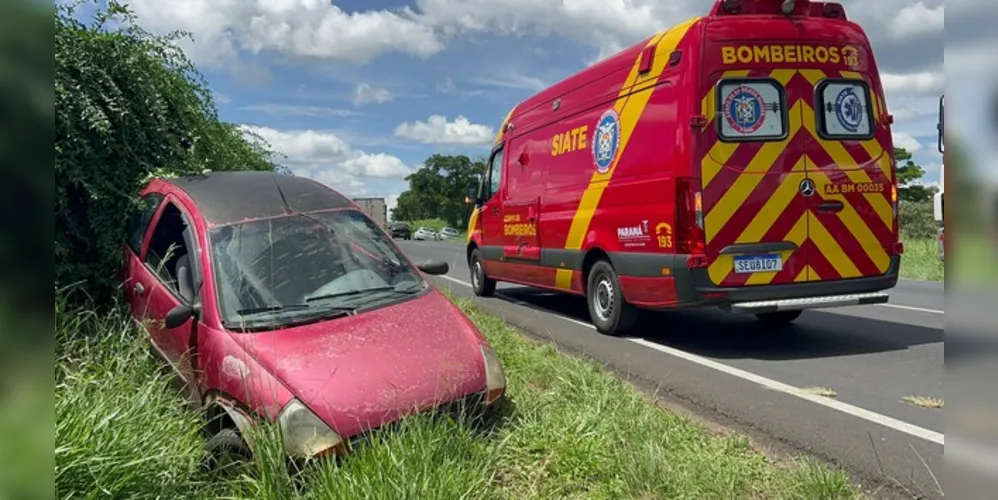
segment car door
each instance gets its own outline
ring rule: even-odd
[[[501,193],[503,177],[503,149],[501,145],[491,154],[486,175],[483,181],[480,195],[481,201],[480,217],[482,232],[482,249],[485,268],[486,272],[494,276],[502,276],[506,274],[501,262],[504,239],[503,206]]]
[[[123,247],[124,266],[122,279],[124,295],[134,318],[141,321],[146,317],[146,304],[145,283],[149,281],[142,278],[146,275],[142,261],[144,254],[145,245],[148,241],[149,228],[161,205],[164,198],[162,193],[153,192],[143,195],[140,199],[141,208],[130,217]]]
[[[170,311],[181,305],[194,305],[199,303],[199,286],[202,274],[198,264],[200,252],[193,222],[189,212],[174,197],[166,197],[150,233],[143,260],[143,274],[140,279],[146,289],[147,301],[147,329],[156,346],[165,359],[173,365],[185,382],[196,381],[197,357],[197,330],[204,327],[197,318],[190,318],[176,328],[168,328],[164,322]],[[197,389],[188,384],[193,392]],[[190,273],[184,271],[185,266]]]

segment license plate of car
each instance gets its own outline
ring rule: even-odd
[[[750,255],[738,256],[734,258],[734,271],[741,274],[748,273],[771,272],[778,272],[783,270],[783,263],[782,256],[778,254],[766,254],[764,255]]]

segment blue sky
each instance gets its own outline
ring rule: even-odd
[[[433,153],[485,155],[500,121],[514,104],[540,89],[667,26],[707,12],[711,1],[685,0],[412,0],[127,0],[145,28],[159,33],[182,28],[193,33],[196,41],[183,45],[214,88],[220,115],[226,120],[248,125],[289,157],[289,166],[299,174],[311,176],[349,194],[394,197],[407,187],[402,178]],[[886,83],[889,107],[896,116],[896,143],[914,149],[916,158],[928,171],[926,182],[936,181],[941,160],[935,149],[936,103],[942,87],[942,0],[882,0],[875,3],[846,0],[846,12],[868,31]]]

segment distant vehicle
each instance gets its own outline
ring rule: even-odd
[[[441,239],[453,239],[459,237],[460,233],[457,229],[449,227],[445,227],[441,229],[439,234]]]
[[[361,197],[351,200],[358,205],[362,211],[374,220],[378,227],[383,228],[387,227],[388,221],[387,205],[384,197]]]
[[[439,237],[436,231],[426,227],[419,227],[413,236],[413,239],[418,240],[437,240]]]
[[[412,237],[412,230],[410,225],[406,222],[393,222],[390,226],[390,233],[393,238],[400,238],[406,240],[410,240]]]
[[[874,52],[862,27],[848,20],[841,4],[803,0],[717,0],[707,15],[673,26],[573,75],[517,104],[502,122],[481,183],[469,187],[468,197],[475,205],[469,224],[468,262],[475,294],[493,295],[497,281],[508,281],[585,297],[594,327],[604,334],[625,334],[635,323],[639,309],[666,310],[709,306],[752,315],[769,324],[794,322],[805,309],[885,303],[897,281],[903,248],[897,230],[898,190],[888,109]]]
[[[943,261],[945,257],[944,213],[944,198],[945,184],[944,180],[945,160],[940,169],[940,183],[939,190],[934,196],[933,204],[934,218],[938,226],[938,256]],[[938,131],[938,151],[944,154],[944,95],[940,97],[938,119],[937,127]]]
[[[141,192],[142,208],[130,222],[123,247],[126,266],[121,272],[132,315],[145,329],[155,349],[183,378],[187,398],[207,412],[208,466],[216,466],[225,458],[247,458],[255,447],[247,431],[257,418],[275,421],[280,426],[285,453],[296,459],[346,453],[354,438],[414,411],[467,400],[490,414],[505,393],[505,375],[496,354],[475,325],[423,276],[446,274],[448,263],[431,261],[415,266],[375,222],[342,195],[313,180],[264,172],[224,172],[200,176],[152,180]]]

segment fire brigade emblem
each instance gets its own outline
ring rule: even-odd
[[[608,172],[615,158],[618,151],[620,136],[619,116],[614,109],[608,109],[600,118],[597,124],[592,146],[594,162],[598,172],[602,174]]]
[[[753,88],[741,85],[728,94],[724,104],[724,115],[729,125],[738,133],[749,134],[758,131],[762,126],[765,120],[765,105],[761,94]]]
[[[857,132],[862,122],[863,114],[863,107],[859,97],[852,88],[844,88],[836,97],[834,109],[837,118],[842,127],[853,133]]]

